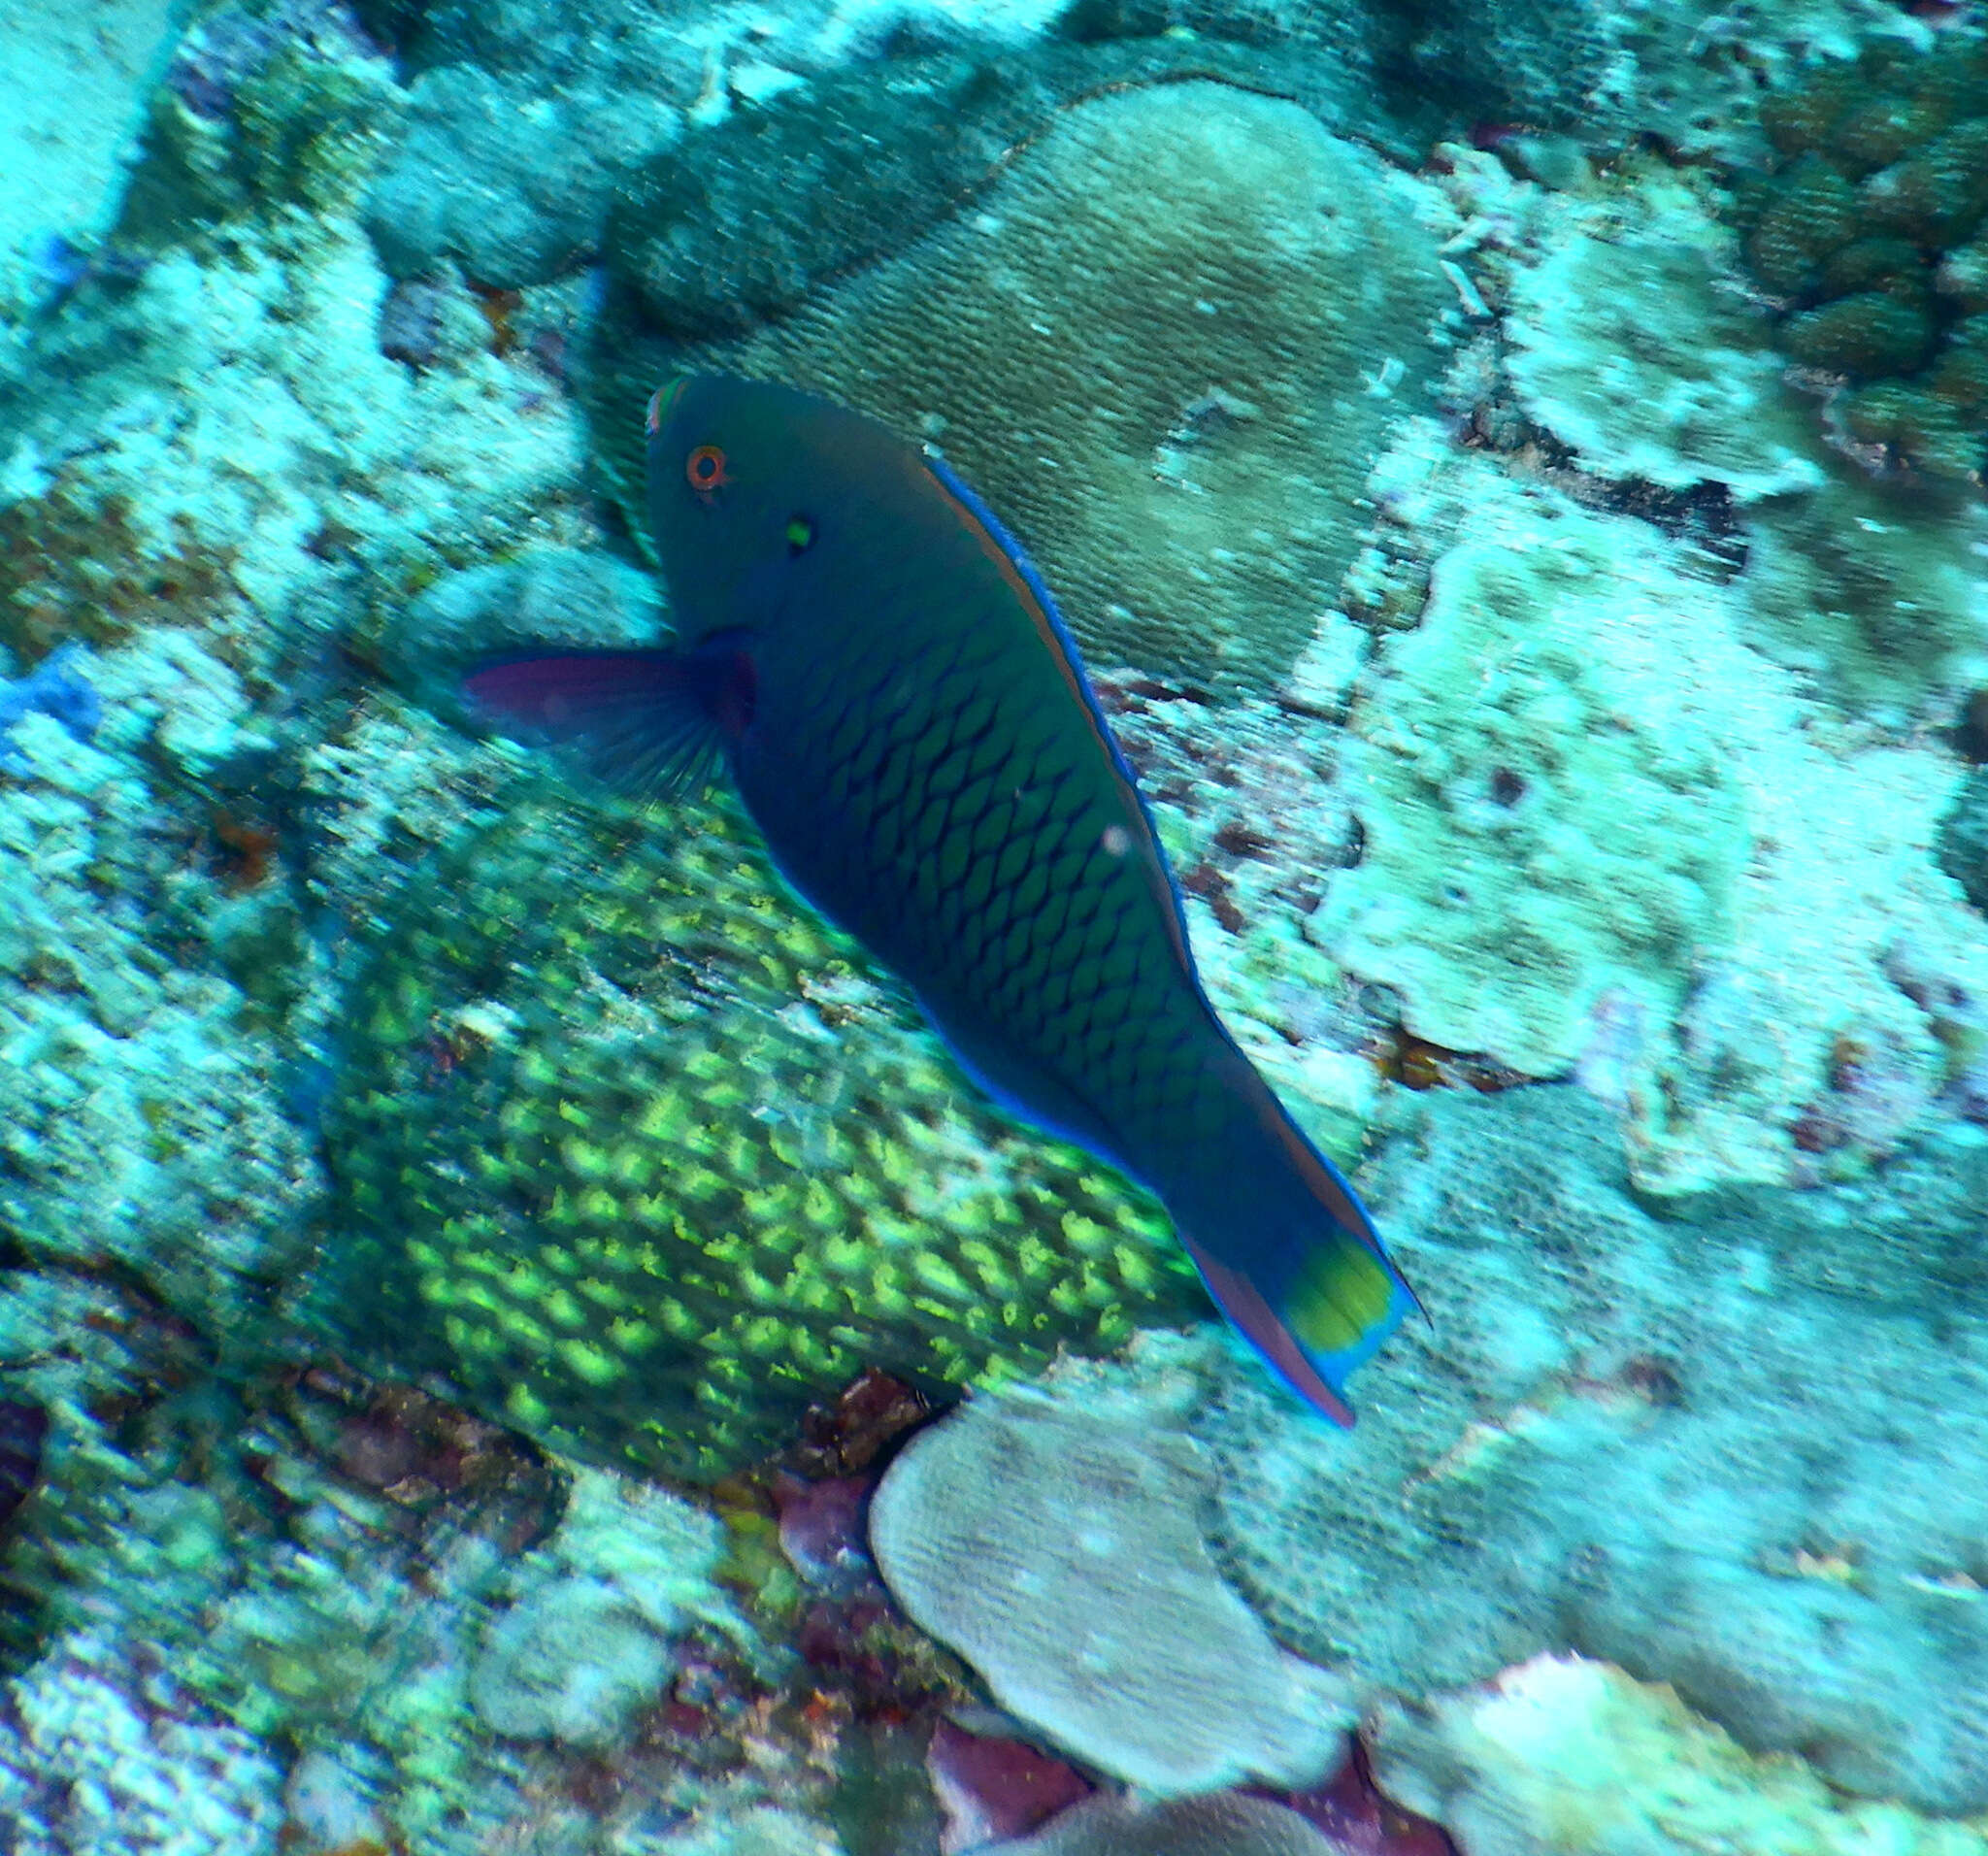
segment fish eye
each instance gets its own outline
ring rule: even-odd
[[[685,476],[690,487],[702,497],[708,497],[730,482],[725,452],[716,445],[705,444],[690,451],[685,462]]]
[[[812,519],[803,514],[797,514],[789,518],[783,532],[789,555],[798,555],[811,547],[815,536],[815,528]]]

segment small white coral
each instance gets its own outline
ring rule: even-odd
[[[0,1727],[0,1822],[13,1831],[18,1856],[77,1856],[116,1851],[127,1856],[271,1856],[282,1819],[282,1772],[271,1754],[246,1733],[162,1708],[158,1695],[144,1711],[111,1674],[119,1661],[106,1644],[80,1634],[63,1641],[4,1690],[18,1726]]]
[[[1442,1821],[1474,1856],[1719,1856],[1741,1849],[1753,1856],[1982,1856],[1988,1844],[1979,1825],[1934,1821],[1896,1805],[1845,1802],[1798,1761],[1783,1757],[1754,1759],[1720,1730],[1692,1715],[1669,1687],[1639,1684],[1613,1667],[1574,1657],[1541,1656],[1505,1673],[1487,1687],[1439,1699],[1426,1712],[1384,1711],[1375,1747],[1376,1770],[1391,1796]]]

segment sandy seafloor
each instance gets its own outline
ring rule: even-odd
[[[0,1852],[672,1852],[681,1856],[1318,1856],[1988,1852],[1988,21],[1938,0],[1279,6],[1269,0],[0,0]],[[810,925],[716,798],[644,819],[464,724],[451,673],[489,648],[663,635],[624,459],[654,375],[680,359],[815,384],[943,447],[1026,540],[1065,606],[1175,861],[1207,990],[1303,1123],[1353,1176],[1426,1308],[1354,1381],[1355,1431],[1310,1417],[1180,1285],[1148,1206],[981,1107],[886,978]]]

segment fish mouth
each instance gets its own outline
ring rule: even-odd
[[[646,432],[648,437],[654,437],[671,414],[691,381],[688,375],[678,375],[667,380],[654,392],[648,404],[646,419]]]

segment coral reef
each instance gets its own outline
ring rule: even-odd
[[[712,1607],[708,1582],[722,1550],[715,1521],[660,1491],[624,1488],[597,1471],[580,1473],[559,1529],[539,1552],[509,1574],[517,1596],[485,1631],[468,1671],[469,1698],[479,1717],[495,1732],[518,1739],[549,1738],[581,1748],[612,1746],[627,1735],[635,1715],[657,1703],[674,1670],[668,1642],[683,1622],[683,1605]]]
[[[1473,265],[1472,286],[1504,309],[1500,344],[1480,337],[1453,364],[1444,395],[1481,442],[1590,506],[1602,503],[1657,522],[1705,550],[1700,570],[1723,578],[1743,562],[1738,623],[1746,641],[1802,673],[1828,699],[1890,723],[1933,715],[1982,675],[1988,645],[1988,596],[1978,566],[1987,517],[1958,487],[1905,478],[1877,480],[1829,446],[1745,270],[1735,234],[1714,216],[1724,202],[1706,177],[1632,156],[1563,195],[1512,175],[1493,156],[1449,145],[1437,152],[1444,194],[1461,222],[1443,249]]]
[[[1988,539],[1988,510],[1958,497],[1931,496],[1909,484],[1870,481],[1838,470],[1820,495],[1763,501],[1748,512],[1749,552],[1742,581],[1741,635],[1778,661],[1798,670],[1826,693],[1885,718],[1925,711],[1980,679],[1988,668],[1988,580],[1980,568]]]
[[[1024,1836],[1091,1795],[1094,1788],[1073,1766],[1021,1740],[989,1734],[968,1733],[944,1716],[934,1726],[926,1756],[927,1773],[946,1819],[942,1844],[943,1856],[959,1856],[982,1846]]]
[[[1310,639],[1320,599],[1354,552],[1345,513],[1385,431],[1433,363],[1429,325],[1447,293],[1412,188],[1292,104],[1204,81],[1123,90],[1066,111],[1011,162],[976,210],[828,293],[793,318],[741,342],[694,349],[695,364],[799,381],[936,441],[1032,549],[1087,652],[1099,662],[1187,674],[1235,692],[1279,681]],[[632,420],[652,375],[686,356],[651,340],[606,369],[594,392],[605,466],[632,498]]]
[[[1069,1810],[1037,1835],[992,1846],[988,1856],[1335,1856],[1338,1847],[1295,1813],[1267,1800],[1229,1795],[1141,1804],[1109,1795]]]
[[[101,658],[75,649],[35,675],[44,686],[62,683],[71,714],[100,712],[92,742],[39,709],[13,722],[0,777],[0,845],[7,854],[7,897],[0,927],[0,1212],[13,1247],[41,1267],[132,1269],[194,1319],[230,1326],[255,1279],[296,1255],[319,1179],[307,1139],[285,1111],[289,1065],[266,1014],[258,1026],[246,967],[292,945],[282,898],[230,894],[221,874],[201,867],[197,810],[153,782],[199,779],[228,759],[265,746],[240,681],[184,634],[161,632]]]
[[[1950,1081],[1951,1060],[1928,1015],[1885,973],[1885,952],[1898,938],[1957,952],[1988,945],[1935,859],[1932,843],[1960,771],[1946,753],[1915,747],[1832,747],[1815,706],[1740,642],[1750,609],[1706,561],[1626,518],[1591,513],[1474,467],[1463,475],[1477,493],[1432,568],[1429,597],[1417,629],[1385,635],[1360,688],[1342,778],[1364,836],[1360,863],[1337,874],[1306,930],[1357,977],[1396,989],[1402,1020],[1413,1035],[1538,1077],[1579,1070],[1620,1108],[1640,1185],[1670,1195],[1740,1181],[1793,1181],[1815,1176],[1803,1123],[1850,1057],[1880,1052],[1902,1085],[1896,1111],[1828,1142],[1823,1165],[1841,1172],[1890,1150]],[[1796,924],[1830,920],[1828,938]]]
[[[1740,503],[1818,486],[1826,480],[1812,412],[1787,386],[1770,317],[1739,288],[1737,239],[1717,222],[1693,189],[1665,173],[1636,188],[1591,198],[1539,198],[1537,189],[1491,188],[1498,210],[1530,212],[1536,259],[1511,268],[1503,321],[1509,376],[1524,411],[1599,477],[1678,490],[1722,483]]]
[[[48,1427],[48,1414],[41,1407],[17,1400],[0,1400],[0,1529],[35,1486],[40,1474],[42,1454]]]
[[[1988,1201],[1988,1147],[1960,1132],[1900,1158],[1866,1184],[1805,1192],[1757,1192],[1699,1222],[1661,1224],[1632,1199],[1603,1114],[1575,1089],[1543,1087],[1487,1097],[1427,1096],[1418,1137],[1393,1144],[1368,1177],[1370,1201],[1433,1318],[1393,1342],[1356,1432],[1328,1453],[1297,1410],[1224,1362],[1189,1427],[1214,1459],[1216,1557],[1283,1642],[1375,1691],[1416,1697],[1482,1679],[1545,1649],[1602,1657],[1677,1692],[1751,1750],[1801,1752],[1836,1786],[1946,1814],[1988,1806],[1976,1661],[1984,1643],[1971,1486],[1972,1387],[1981,1370],[1980,1207]],[[1181,1361],[1153,1361],[1155,1410],[1169,1409]]]
[[[871,1507],[871,1543],[885,1583],[916,1623],[972,1662],[1003,1706],[1079,1758],[1152,1794],[1208,1791],[1245,1777],[1304,1786],[1338,1763],[1348,1719],[1336,1687],[1276,1646],[1219,1576],[1200,1534],[1208,1470],[1192,1443],[1155,1429],[1151,1406],[1113,1397],[1110,1380],[1074,1375],[1053,1402],[1040,1396],[980,1399],[916,1438],[891,1467]]]
[[[1363,746],[1348,768],[1366,842],[1361,865],[1336,879],[1316,930],[1343,965],[1403,992],[1408,1028],[1441,1045],[1476,1051],[1536,1077],[1572,1068],[1596,1001],[1619,987],[1660,1016],[1674,1012],[1700,951],[1730,937],[1734,885],[1748,854],[1746,802],[1733,767],[1732,743],[1743,725],[1722,626],[1706,622],[1719,594],[1676,580],[1674,565],[1638,528],[1541,501],[1488,502],[1436,567],[1419,627],[1388,639],[1353,719]]]
[[[110,1643],[81,1635],[62,1643],[31,1673],[0,1686],[8,1710],[0,1729],[0,1814],[17,1856],[69,1856],[69,1852],[122,1850],[149,1856],[268,1856],[283,1817],[281,1767],[272,1751],[248,1735],[200,1717],[163,1674],[136,1685]]]
[[[109,0],[12,14],[0,98],[0,1840],[29,1856],[122,1850],[834,1856],[978,1845],[1016,1856],[1441,1852],[1441,1836],[1377,1792],[1341,1723],[1364,1704],[1383,1777],[1468,1849],[1980,1850],[1979,1828],[1914,1815],[1988,1809],[1979,1459],[1988,1036],[1981,715],[1949,727],[1983,668],[1979,21],[1874,0],[1291,6],[1202,0],[833,0],[710,8],[679,0]],[[1392,1342],[1358,1433],[1327,1436],[1209,1326],[1200,1290],[1156,1210],[1081,1157],[1007,1123],[769,872],[722,797],[636,816],[450,725],[464,658],[529,639],[625,644],[662,636],[629,466],[653,376],[688,361],[802,377],[938,442],[1040,555],[1100,670],[1100,697],[1153,796],[1210,992],[1320,1141],[1360,1175],[1434,1317]],[[878,1476],[882,1571],[1033,1729],[894,1607],[866,1549],[865,1511]],[[873,1360],[966,1406],[891,1454],[929,1410]],[[1773,171],[1721,195],[1765,125]],[[1113,1775],[1223,1790],[1157,1804]]]
[[[19,771],[24,764],[7,739],[12,724],[31,713],[45,714],[60,722],[77,740],[88,742],[101,715],[101,706],[91,686],[71,673],[77,658],[73,646],[63,646],[53,652],[25,677],[13,681],[0,678],[0,767]]]

